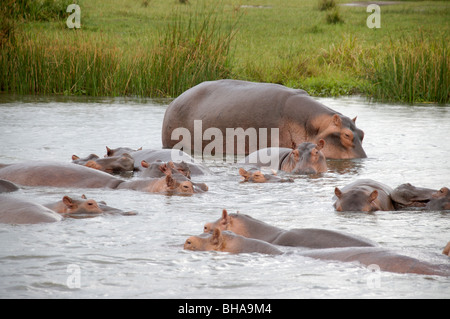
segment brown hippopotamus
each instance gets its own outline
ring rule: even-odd
[[[20,185],[35,186],[69,187],[86,188],[97,188],[128,189],[137,190],[145,192],[174,194],[180,193],[184,194],[188,193],[203,192],[207,186],[201,183],[201,187],[196,187],[192,182],[182,175],[172,175],[170,170],[165,170],[167,176],[160,178],[150,178],[130,180],[125,181],[107,173],[92,169],[79,165],[71,163],[47,162],[36,162],[18,163],[0,166],[0,178],[8,180]]]
[[[259,170],[255,169],[245,170],[244,168],[240,168],[239,170],[239,174],[243,177],[243,182],[264,183],[275,183],[293,182],[295,181],[291,178],[282,178],[278,176],[275,174],[265,174]]]
[[[124,216],[136,215],[137,213],[133,211],[125,212],[121,210],[107,205],[103,202],[98,202],[93,199],[89,199],[83,194],[79,199],[74,197],[64,196],[60,201],[53,203],[45,204],[44,206],[60,214],[65,217],[71,217],[75,218],[95,216],[102,214],[126,215]]]
[[[163,177],[165,174],[163,170],[161,170],[161,165],[166,165],[168,169],[172,170],[172,174],[179,173],[190,179],[191,177],[191,173],[188,165],[184,162],[177,163],[171,162],[166,163],[159,161],[152,163],[148,163],[142,160],[141,165],[143,169],[142,173],[138,176],[143,177],[149,177],[153,178],[158,177]]]
[[[450,210],[450,193],[448,188],[444,187],[439,190],[432,189],[413,186],[409,183],[405,183],[394,189],[390,195],[396,209],[417,208],[427,210]]]
[[[235,214],[228,214],[226,210],[223,210],[221,218],[212,223],[207,223],[204,227],[204,232],[209,232],[216,228],[223,230],[229,230],[241,236],[262,240],[276,245],[315,248],[353,247],[362,247],[377,246],[377,244],[367,239],[360,237],[335,231],[323,229],[314,229],[312,228],[285,230],[268,224],[241,213]]]
[[[112,149],[106,146],[108,154],[104,155],[108,157],[120,155],[125,153],[131,155],[134,160],[134,169],[138,171],[142,170],[142,160],[148,163],[161,162],[172,162],[177,164],[182,162],[187,165],[192,175],[201,175],[210,174],[211,172],[209,168],[201,163],[197,161],[189,155],[182,151],[178,150],[173,150],[163,149],[159,150],[151,149],[143,149],[133,150],[129,148],[123,147]]]
[[[29,201],[13,197],[10,195],[4,195],[0,194],[0,223],[15,224],[25,224],[48,223],[61,221],[63,217],[59,214],[48,208],[42,205]]]
[[[19,187],[13,183],[9,181],[0,179],[0,193],[14,192],[15,191],[19,190]]]
[[[268,243],[260,240],[249,238],[234,234],[233,232],[227,231],[222,231],[216,227],[211,233],[204,233],[200,235],[189,237],[185,242],[183,249],[197,251],[217,251],[235,253],[250,253],[273,254],[282,254],[282,251]]]
[[[376,265],[383,271],[402,273],[408,273],[430,275],[450,276],[450,267],[447,265],[436,265],[410,257],[401,255],[383,248],[375,247],[346,247],[342,248],[314,249],[313,250],[299,251],[300,255],[316,259],[346,262],[358,262],[365,266]],[[274,245],[264,241],[237,235],[229,231],[222,231],[216,227],[212,232],[190,237],[184,242],[184,249],[195,251],[216,251],[234,253],[258,253],[276,255],[284,253]]]
[[[308,142],[302,143],[293,149],[287,148],[265,148],[252,153],[244,159],[245,163],[253,164],[259,166],[269,166],[273,169],[295,174],[313,174],[322,173],[327,171],[327,165],[325,155],[321,152],[326,142],[322,139],[316,144]]]
[[[112,174],[120,174],[126,172],[132,172],[134,169],[134,159],[129,154],[125,153],[124,154],[116,156],[101,158],[95,154],[91,154],[85,158],[81,158],[76,155],[72,155],[72,162],[76,164],[82,165]]]
[[[335,189],[335,201],[334,206],[337,211],[356,211],[371,212],[379,210],[386,211],[395,210],[390,196],[392,189],[388,186],[373,180],[367,179],[361,179],[349,184],[340,190],[337,186]]]
[[[321,138],[327,142],[323,150],[325,157],[336,159],[365,158],[366,154],[362,147],[364,132],[355,126],[356,118],[351,119],[325,106],[308,95],[305,91],[293,89],[278,84],[262,83],[257,83],[235,80],[220,80],[204,82],[186,91],[173,101],[166,110],[162,126],[162,142],[163,148],[171,148],[188,149],[202,154],[209,143],[219,144],[216,140],[211,143],[208,137],[212,130],[217,134],[216,139],[222,138],[224,154],[243,154],[247,155],[261,148],[270,147],[279,147],[290,148],[303,142],[317,143]],[[234,139],[236,135],[238,139],[249,137],[250,143],[239,145],[230,142]],[[190,133],[188,137],[181,135],[175,129],[182,129]],[[273,142],[274,138],[279,143]]]

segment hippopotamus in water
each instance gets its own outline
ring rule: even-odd
[[[269,166],[273,169],[295,174],[313,174],[327,172],[327,165],[325,155],[321,152],[326,142],[322,139],[316,144],[308,142],[302,143],[293,149],[287,148],[265,148],[252,153],[244,159],[245,163],[254,164],[258,166]]]
[[[353,247],[362,247],[377,246],[377,244],[367,239],[360,237],[335,231],[323,229],[309,229],[311,228],[286,230],[270,225],[244,214],[228,214],[226,210],[223,210],[221,218],[212,223],[207,223],[204,227],[204,232],[209,232],[216,228],[223,230],[229,230],[241,236],[262,240],[276,245],[315,248]]]
[[[117,156],[123,154],[129,154],[134,160],[134,170],[138,171],[142,170],[142,160],[148,163],[161,162],[172,162],[178,164],[182,162],[188,167],[192,175],[203,175],[211,173],[210,169],[201,163],[197,162],[194,158],[180,150],[173,150],[163,149],[159,150],[149,149],[143,149],[133,150],[129,148],[122,147],[114,149],[110,149],[109,147],[106,147],[107,151],[106,157]]]
[[[0,179],[0,193],[14,192],[15,191],[19,190],[19,187],[13,183],[9,181]]]
[[[396,209],[414,208],[418,208],[426,210],[450,210],[450,193],[448,188],[444,187],[439,190],[432,189],[413,186],[409,183],[406,183],[399,186],[392,191],[391,196],[393,202]]]
[[[134,159],[129,154],[125,153],[124,154],[110,157],[103,158],[99,158],[96,154],[91,154],[85,158],[81,158],[76,155],[72,155],[72,162],[76,164],[82,165],[105,172],[112,174],[120,174],[126,172],[133,172],[134,168]]]
[[[303,142],[317,143],[321,139],[327,141],[323,151],[326,158],[341,159],[363,158],[367,157],[362,145],[364,133],[355,126],[356,117],[352,120],[318,102],[302,90],[292,89],[278,84],[262,83],[257,83],[235,80],[221,80],[204,82],[186,91],[173,101],[167,108],[162,125],[162,142],[163,148],[172,148],[176,147],[190,150],[202,154],[210,142],[216,145],[217,141],[211,142],[205,135],[211,134],[211,130],[222,134],[215,139],[222,138],[223,144],[223,153],[230,154],[242,154],[247,155],[261,148],[270,147],[279,147],[290,148]],[[240,138],[249,137],[250,142],[244,145],[228,144],[236,136]],[[181,127],[190,133],[189,139],[175,131]],[[272,140],[278,138],[278,143],[274,146]]]
[[[426,209],[431,210],[450,210],[450,192],[449,188],[445,187],[444,187],[437,191],[435,192],[430,200],[426,205]]]
[[[165,175],[164,170],[161,169],[161,165],[165,165],[169,169],[172,171],[172,174],[179,173],[183,175],[189,179],[191,178],[191,173],[188,165],[184,162],[176,163],[170,162],[166,163],[159,161],[152,163],[148,163],[142,160],[141,165],[144,170],[142,172],[139,176],[142,177],[149,177],[153,178],[158,177],[162,177]]]
[[[136,190],[145,192],[175,194],[179,193],[183,194],[190,193],[203,192],[207,187],[202,183],[198,186],[194,185],[190,180],[180,174],[173,176],[170,170],[165,170],[167,176],[160,178],[150,178],[130,180],[125,181],[107,173],[92,169],[79,165],[71,163],[47,162],[28,162],[26,163],[19,163],[0,166],[0,178],[22,185],[29,186],[77,187],[78,188],[96,188],[129,189]]]
[[[340,248],[316,249],[297,252],[299,255],[316,259],[346,262],[358,262],[366,266],[375,265],[379,266],[382,271],[401,273],[408,273],[428,275],[450,276],[450,270],[448,265],[436,265],[410,257],[401,255],[383,248],[375,247],[342,247]],[[274,245],[261,240],[241,236],[229,231],[222,231],[216,227],[212,232],[190,237],[184,242],[184,249],[195,251],[216,251],[234,253],[257,253],[275,255],[280,255],[284,253]]]
[[[0,194],[0,223],[15,224],[26,224],[49,223],[60,221],[64,218],[61,215],[42,205],[29,201],[13,197],[9,195],[4,195]]]
[[[293,182],[295,181],[291,178],[286,178],[288,179],[282,178],[280,177],[275,174],[265,174],[263,173],[259,170],[255,169],[245,170],[244,168],[240,168],[239,170],[239,174],[243,177],[243,182],[264,183],[276,183]]]
[[[136,215],[137,213],[133,211],[125,212],[121,210],[107,205],[103,202],[98,202],[93,199],[89,199],[83,194],[79,199],[74,197],[64,196],[60,201],[53,203],[45,204],[44,206],[60,214],[65,217],[71,217],[75,218],[84,217],[89,217],[98,215],[103,214],[126,215],[124,216]]]
[[[235,253],[250,253],[273,254],[282,254],[282,251],[268,243],[260,240],[248,238],[235,234],[229,231],[222,231],[216,227],[211,233],[204,233],[200,235],[189,237],[185,242],[183,249],[197,251],[217,251]]]
[[[392,189],[388,186],[370,179],[361,179],[363,180],[358,180],[348,185],[341,189],[337,187],[335,189],[335,201],[334,206],[337,211],[356,211],[371,212],[379,210],[386,211],[394,210],[394,206],[390,197]]]

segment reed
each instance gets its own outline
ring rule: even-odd
[[[390,46],[383,55],[367,63],[369,71],[368,79],[374,84],[370,86],[368,93],[374,98],[378,100],[391,101],[401,101],[409,103],[424,102],[434,102],[444,104],[450,102],[450,78],[449,65],[448,44],[445,40],[428,39],[426,36],[422,35],[418,37],[410,38],[410,37],[391,42]]]
[[[158,97],[176,96],[199,82],[229,77],[230,71],[230,50],[233,37],[236,31],[234,23],[224,23],[219,10],[214,10],[183,8],[175,16],[172,21],[159,31],[156,41],[145,41],[135,44],[131,50],[117,46],[112,39],[97,37],[77,29],[68,36],[67,32],[58,37],[48,38],[42,35],[23,33],[16,35],[16,41],[5,44],[0,52],[0,90],[19,94],[58,94],[104,96],[114,96],[129,95]]]

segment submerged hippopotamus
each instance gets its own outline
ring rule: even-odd
[[[313,174],[327,172],[327,165],[325,155],[321,152],[326,142],[322,139],[316,144],[308,142],[302,143],[293,149],[287,148],[265,148],[252,153],[244,159],[244,163],[253,164],[260,167],[269,166],[273,169],[295,174]]]
[[[72,155],[72,162],[76,164],[82,165],[112,174],[120,174],[126,172],[132,172],[134,169],[134,160],[129,154],[125,153],[124,154],[110,157],[101,158],[95,154],[91,154],[85,158],[81,158],[76,155]]]
[[[144,161],[150,164],[157,162],[172,162],[176,164],[183,163],[188,167],[192,175],[203,175],[211,173],[210,169],[201,163],[197,161],[189,155],[179,150],[173,150],[163,149],[159,150],[149,149],[142,149],[134,150],[129,148],[123,147],[112,149],[106,146],[107,152],[106,157],[116,156],[124,154],[129,154],[134,160],[134,169],[137,171],[143,170],[142,161]]]
[[[19,190],[19,187],[13,183],[9,181],[0,179],[0,193],[14,192],[15,191]]]
[[[410,257],[401,255],[383,248],[377,247],[344,247],[341,248],[315,249],[297,252],[299,255],[316,259],[346,262],[358,262],[365,266],[376,265],[383,271],[402,273],[408,273],[430,275],[450,276],[450,267],[447,265],[436,265]],[[212,232],[190,237],[184,242],[184,250],[201,251],[216,251],[234,253],[257,253],[275,255],[280,255],[284,253],[277,246],[261,240],[241,236],[229,231],[222,231],[216,227]]]
[[[370,179],[361,179],[350,184],[341,189],[337,187],[335,189],[335,201],[334,206],[337,211],[356,211],[371,212],[379,210],[386,211],[395,210],[390,196],[392,189],[388,186]]]
[[[318,102],[302,90],[292,89],[278,84],[262,83],[257,83],[235,80],[220,80],[202,83],[186,91],[173,101],[168,107],[165,114],[162,127],[162,142],[163,148],[178,148],[189,149],[202,154],[210,142],[217,146],[219,138],[223,153],[230,154],[248,154],[261,148],[270,147],[279,147],[290,148],[303,142],[318,143],[320,139],[327,141],[323,151],[326,158],[336,159],[365,158],[366,154],[362,148],[363,132],[355,126],[356,117],[352,120]],[[238,145],[233,142],[236,135],[241,140],[248,136],[249,142],[244,145]],[[188,137],[181,134],[180,127],[190,133]],[[215,140],[211,142],[210,134],[215,135]],[[274,145],[273,138],[279,142]]]
[[[275,174],[265,174],[259,170],[257,169],[252,169],[248,170],[248,171],[243,168],[239,168],[239,173],[243,178],[243,182],[264,183],[276,183],[293,182],[295,181],[291,178],[282,178],[278,176]]]
[[[161,165],[165,165],[167,169],[171,170],[172,174],[179,173],[190,179],[191,177],[191,173],[188,165],[184,162],[177,163],[169,162],[167,163],[159,161],[152,163],[148,163],[142,160],[141,165],[143,169],[142,173],[138,176],[143,177],[149,177],[153,178],[158,177],[162,177],[165,175],[164,170],[161,170]]]
[[[223,210],[221,218],[214,222],[205,224],[204,228],[204,232],[209,232],[216,228],[223,230],[229,230],[241,236],[262,240],[276,245],[315,248],[353,247],[362,247],[377,246],[377,244],[365,238],[331,230],[321,229],[309,229],[311,228],[286,230],[270,225],[244,214],[228,214],[226,210]]]
[[[26,224],[49,223],[60,221],[64,218],[61,215],[50,209],[42,205],[26,200],[14,197],[10,195],[4,195],[0,194],[0,223],[13,224]]]
[[[196,185],[184,176],[180,174],[172,175],[171,171],[163,168],[166,174],[163,178],[147,178],[128,180],[123,180],[104,172],[93,170],[84,166],[71,163],[47,162],[28,162],[26,163],[19,163],[0,166],[0,178],[8,180],[20,185],[31,186],[75,187],[80,188],[97,188],[128,189],[154,193],[175,194],[182,193],[180,194],[203,192],[208,187],[202,183]]]
[[[409,183],[406,183],[399,186],[392,191],[391,196],[393,202],[396,209],[416,208],[428,210],[450,210],[450,193],[448,188],[444,187],[439,190],[432,189],[413,186]]]
[[[44,206],[60,214],[65,217],[79,218],[84,217],[89,217],[96,216],[102,214],[125,215],[125,216],[136,215],[137,213],[133,211],[129,211],[125,212],[119,209],[109,206],[104,202],[98,202],[93,199],[88,199],[84,194],[79,198],[70,197],[66,195],[60,201],[48,204],[44,204]]]

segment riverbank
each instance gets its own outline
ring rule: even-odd
[[[0,60],[0,91],[23,94],[65,94],[70,95],[175,97],[187,89],[202,81],[226,78],[278,83],[304,89],[314,96],[333,96],[359,94],[378,100],[389,101],[450,103],[450,80],[448,46],[450,38],[450,3],[443,1],[410,1],[380,7],[380,28],[368,28],[367,19],[373,12],[366,12],[366,6],[341,5],[347,0],[324,6],[325,1],[312,0],[298,1],[255,0],[250,2],[237,1],[192,0],[186,5],[177,1],[145,0],[83,1],[68,1],[81,7],[81,29],[69,29],[65,23],[69,13],[43,19],[35,16],[16,16],[9,19],[13,32],[6,33],[3,21]]]

